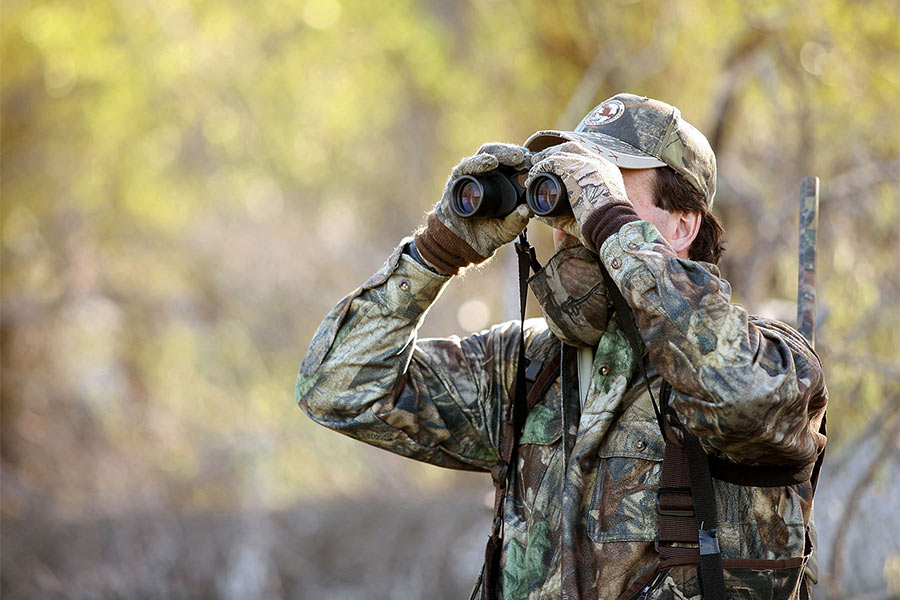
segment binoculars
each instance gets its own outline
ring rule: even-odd
[[[553,174],[543,173],[537,175],[526,189],[522,184],[529,171],[501,167],[491,172],[477,175],[462,175],[454,181],[451,188],[451,208],[457,215],[464,218],[485,217],[504,217],[513,211],[519,204],[526,203],[535,215],[544,217],[571,214],[566,188],[560,178]]]

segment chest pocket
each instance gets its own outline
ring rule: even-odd
[[[539,403],[529,413],[520,439],[518,453],[518,464],[515,499],[516,511],[521,517],[519,527],[526,527],[526,522],[533,520],[535,511],[541,513],[545,512],[545,504],[558,490],[554,491],[545,479],[552,464],[557,463],[553,468],[558,468],[561,464],[561,417],[559,412]]]
[[[599,451],[599,460],[589,513],[587,518],[588,534],[593,541],[600,542],[631,541],[652,541],[655,537],[658,527],[656,504],[656,492],[658,488],[664,451],[664,443],[656,422],[638,421],[622,421],[610,432]]]

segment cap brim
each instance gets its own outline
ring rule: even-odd
[[[538,131],[525,141],[524,146],[533,152],[537,152],[546,148],[569,141],[577,141],[587,143],[595,151],[621,168],[637,169],[653,168],[667,166],[665,163],[651,156],[616,138],[598,133],[559,131]]]

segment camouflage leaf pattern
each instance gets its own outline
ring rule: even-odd
[[[560,250],[549,259],[541,270],[536,273],[528,280],[528,284],[535,296],[550,329],[563,342],[572,346],[596,346],[606,327],[608,312],[608,297],[600,268],[594,256],[582,245],[578,244]]]
[[[798,598],[799,567],[766,570],[743,568],[726,568],[724,572],[726,589],[732,592],[729,596],[743,600],[762,600]],[[645,597],[654,600],[701,600],[700,584],[696,569],[682,566],[669,569],[656,578]]]
[[[497,248],[515,239],[525,227],[532,214],[525,204],[520,205],[511,213],[504,218],[461,218],[452,211],[450,197],[452,186],[455,180],[462,175],[477,175],[490,172],[501,166],[510,167],[517,170],[525,170],[529,168],[531,155],[524,147],[500,143],[489,143],[483,145],[475,155],[463,159],[452,171],[441,199],[435,207],[434,212],[445,226],[471,246],[473,250],[486,259],[492,256]]]
[[[565,184],[575,223],[568,217],[551,217],[545,220],[552,226],[578,238],[586,247],[593,248],[586,241],[581,233],[581,229],[588,215],[593,211],[613,203],[631,205],[626,193],[621,173],[616,165],[590,149],[588,142],[579,142],[571,141],[547,149],[535,154],[532,159],[534,164],[526,181],[527,186],[538,174],[549,173],[558,176]]]
[[[610,237],[600,250],[601,258],[632,308],[653,365],[679,392],[672,404],[690,431],[699,437],[707,452],[717,452],[736,462],[767,464],[810,464],[825,445],[825,439],[817,430],[828,397],[818,359],[808,342],[797,331],[781,323],[752,316],[741,307],[729,303],[730,286],[717,276],[713,266],[678,258],[653,225],[641,220],[624,225],[617,235]],[[815,415],[814,427],[809,427],[809,415]]]
[[[682,175],[707,197],[708,207],[712,206],[716,188],[716,164],[715,155],[706,137],[682,117],[679,109],[663,102],[649,98],[623,93],[609,99],[621,101],[625,107],[625,116],[607,123],[597,125],[590,122],[590,112],[577,127],[576,131],[588,136],[595,135],[597,139],[610,138],[620,141],[660,159]]]
[[[592,384],[584,404],[568,463],[562,445],[562,393],[558,379],[527,417],[505,505],[504,540],[499,587],[503,598],[537,600],[543,598],[616,598],[652,568],[658,557],[653,543],[658,527],[655,505],[663,448],[651,402],[628,342],[612,321],[596,346]],[[499,463],[498,434],[515,375],[519,322],[504,323],[464,338],[418,339],[415,331],[449,279],[431,272],[397,250],[374,278],[342,301],[323,322],[301,367],[296,394],[300,406],[318,423],[392,452],[445,467],[486,471]],[[603,258],[636,313],[651,362],[649,374],[656,394],[663,374],[681,392],[674,405],[685,424],[709,446],[734,459],[747,462],[795,463],[810,459],[823,441],[815,436],[827,396],[817,359],[797,333],[783,325],[748,316],[728,303],[729,287],[710,267],[678,259],[649,223],[630,223],[604,244]],[[802,557],[805,527],[811,512],[810,484],[768,488],[739,486],[715,481],[720,541],[724,559],[784,559]],[[793,588],[800,574],[762,570],[745,574],[739,585],[753,599]],[[542,318],[525,322],[527,356],[546,362],[561,348]],[[650,598],[695,597],[696,568],[686,567],[663,578]]]
[[[608,99],[589,112],[573,131],[538,131],[527,139],[524,145],[533,150],[538,151],[568,140],[578,141],[594,148],[601,147],[597,151],[623,168],[650,168],[662,165],[653,163],[653,159],[669,166],[688,180],[706,198],[708,207],[712,207],[716,189],[716,157],[708,141],[702,133],[682,118],[680,111],[675,107],[660,101],[632,94],[622,93]],[[628,156],[643,156],[652,160],[648,163],[635,164],[629,161]],[[611,115],[610,110],[619,107],[623,110],[616,116]]]
[[[819,182],[818,177],[805,177],[802,184],[801,206],[799,221],[799,254],[798,285],[798,313],[797,322],[800,333],[814,346],[815,335],[816,299],[815,295],[816,285],[816,246],[818,218]]]

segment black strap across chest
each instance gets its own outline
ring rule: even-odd
[[[528,241],[527,234],[524,229],[515,245],[517,255],[520,319],[520,332],[518,346],[516,375],[509,397],[513,400],[506,408],[500,424],[498,444],[501,459],[492,470],[492,477],[495,488],[494,513],[492,532],[485,549],[485,560],[482,573],[482,590],[483,598],[491,600],[499,598],[500,563],[503,540],[504,502],[515,466],[519,439],[527,414],[533,405],[528,403],[529,382],[534,383],[541,369],[539,365],[527,365],[525,350],[525,318],[529,269],[540,270],[534,249]],[[546,385],[552,384],[552,378]]]

